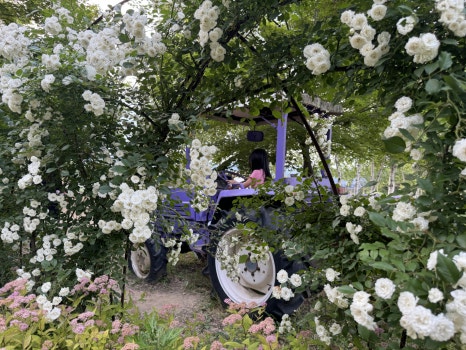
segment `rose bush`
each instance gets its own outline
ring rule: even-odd
[[[310,178],[294,188],[272,185],[288,219],[282,223],[279,235],[261,232],[272,249],[283,249],[290,257],[306,259],[312,267],[301,276],[302,285],[295,276],[274,295],[287,298],[296,291],[324,289],[311,318],[324,344],[341,344],[351,336],[354,345],[361,347],[383,344],[405,347],[409,342],[427,348],[466,343],[464,251],[466,247],[465,184],[465,46],[466,24],[463,1],[431,0],[415,4],[404,0],[342,2],[312,19],[308,9],[319,1],[259,1],[237,2],[208,0],[194,5],[159,1],[152,10],[121,13],[117,7],[90,26],[83,6],[70,9],[58,5],[46,10],[43,23],[0,25],[0,80],[2,129],[1,160],[1,247],[8,257],[2,261],[3,284],[18,274],[29,281],[26,288],[56,295],[63,288],[72,287],[75,267],[123,280],[124,253],[130,244],[143,242],[151,233],[150,213],[159,206],[169,185],[182,185],[188,175],[208,193],[213,184],[203,182],[197,173],[184,173],[184,146],[191,143],[193,127],[212,109],[247,102],[252,113],[258,114],[262,107],[302,109],[298,97],[304,91],[320,90],[344,101],[346,96],[372,94],[385,109],[386,129],[381,131],[387,151],[395,155],[400,163],[411,163],[415,170],[390,197],[377,193],[364,196],[335,198],[317,190]],[[197,156],[209,158],[213,150],[199,148]],[[285,99],[269,102],[278,91],[284,91]],[[205,195],[195,202],[199,209],[206,207]],[[216,177],[204,163],[201,174]]]

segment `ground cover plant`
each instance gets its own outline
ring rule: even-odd
[[[118,317],[110,304],[121,302],[114,293],[105,294],[106,314],[87,328],[102,344],[90,344],[69,327],[93,320],[96,311],[76,319],[69,315],[62,294],[80,283],[115,281],[123,293],[128,251],[132,245],[142,243],[151,236],[152,214],[161,204],[171,186],[186,186],[194,192],[193,205],[202,210],[207,204],[215,174],[211,163],[218,146],[196,140],[194,132],[213,109],[230,110],[245,103],[255,115],[265,106],[285,113],[291,109],[299,111],[309,137],[308,146],[319,150],[319,160],[324,163],[330,146],[322,136],[320,120],[303,109],[301,93],[316,94],[343,105],[348,114],[359,95],[376,100],[380,135],[387,153],[399,164],[409,164],[416,170],[389,195],[377,193],[348,197],[316,192],[308,175],[299,185],[271,184],[276,200],[282,202],[279,231],[260,230],[251,222],[239,227],[247,233],[254,229],[271,250],[283,250],[289,257],[306,261],[310,268],[292,276],[278,270],[274,298],[291,298],[291,294],[306,291],[319,299],[303,318],[319,337],[319,346],[345,347],[350,339],[355,348],[428,348],[463,347],[466,342],[466,261],[465,198],[466,157],[465,108],[466,95],[465,48],[466,25],[464,0],[432,0],[415,3],[401,0],[347,1],[287,0],[267,1],[159,1],[122,13],[119,5],[99,16],[79,1],[52,2],[42,12],[34,11],[33,22],[5,17],[0,25],[0,91],[1,95],[0,198],[2,308],[6,311],[1,336],[5,346],[35,346],[49,333],[63,332],[47,348],[59,347],[64,340],[80,346],[117,347],[119,330],[112,334],[108,318]],[[257,324],[247,313],[236,316],[217,346],[275,347],[281,345],[265,315]],[[204,165],[190,172],[184,171],[186,145],[202,150]],[[77,312],[86,312],[88,305],[102,308],[101,299],[75,296],[71,303]],[[267,196],[259,196],[248,203],[240,203],[237,215],[247,221],[247,210],[263,206]],[[180,247],[177,242],[167,242],[171,261],[176,263]],[[200,346],[200,340],[184,333],[185,348]],[[363,130],[370,120],[355,116],[351,123]],[[296,339],[285,315],[281,330]],[[148,319],[145,326],[156,331],[159,315]],[[33,329],[28,337],[14,332],[20,328]],[[195,238],[188,229],[182,240],[192,242]],[[367,134],[365,138],[373,142],[379,135]],[[247,339],[232,338],[240,330]],[[34,329],[17,317],[36,323]],[[24,303],[27,311],[16,314]]]

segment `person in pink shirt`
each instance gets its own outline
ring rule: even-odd
[[[252,172],[248,177],[242,184],[244,188],[250,187],[255,188],[259,185],[263,184],[267,178],[271,178],[271,174],[269,169],[269,165],[268,156],[264,149],[254,149],[250,155],[249,160],[249,164]],[[236,180],[228,180],[229,184],[237,184]]]

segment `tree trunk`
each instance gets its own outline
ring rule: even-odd
[[[396,185],[395,180],[396,171],[397,167],[396,164],[392,164],[390,170],[389,181],[388,185],[388,189],[387,194],[392,194],[395,190]]]
[[[373,179],[371,180],[376,182],[376,184],[371,187],[371,192],[373,192],[378,191],[379,185],[384,167],[385,161],[385,159],[381,164],[377,174]],[[375,173],[375,165],[373,161],[374,171]]]
[[[298,142],[300,146],[303,159],[303,172],[304,176],[312,176],[314,173],[310,156],[309,147],[310,146],[305,144],[305,138],[300,138]]]
[[[354,189],[354,193],[355,195],[359,192],[360,188],[360,171],[361,167],[360,163],[356,163],[356,175]]]

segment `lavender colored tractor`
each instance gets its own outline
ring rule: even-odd
[[[227,173],[219,172],[217,193],[211,198],[212,204],[208,210],[197,213],[190,205],[191,198],[184,190],[173,189],[171,195],[173,205],[163,208],[162,220],[175,228],[175,237],[178,226],[181,235],[181,222],[200,235],[198,241],[189,245],[185,243],[182,252],[193,252],[207,260],[207,268],[203,272],[210,277],[213,288],[222,302],[227,299],[237,303],[254,301],[257,305],[266,304],[266,312],[278,318],[285,314],[293,313],[304,301],[303,294],[297,294],[288,300],[272,298],[273,287],[277,285],[277,272],[283,269],[290,275],[307,267],[303,263],[288,260],[282,252],[267,253],[267,259],[258,261],[249,258],[251,255],[243,239],[235,239],[242,237],[242,229],[238,227],[233,211],[234,201],[240,197],[247,198],[257,195],[257,190],[248,188],[226,189]],[[144,246],[132,251],[129,260],[129,267],[137,277],[149,282],[155,282],[166,275],[167,257],[167,249],[161,241],[168,236],[173,237],[173,233],[167,234],[167,228],[156,223],[152,238],[146,241]],[[277,120],[270,111],[262,111],[261,115],[255,118],[256,124],[269,124],[275,128],[277,133],[276,154],[276,172],[274,181],[280,180],[290,183],[295,178],[285,179],[286,130],[288,121],[294,118],[292,113]],[[248,256],[247,260],[239,263],[239,275],[233,280],[222,264],[220,256],[239,254],[243,256]],[[262,208],[249,220],[254,220],[258,225],[273,229],[270,216],[270,208]],[[229,117],[229,121],[239,123],[250,116],[242,110],[237,110]],[[248,141],[259,141],[261,134],[248,132]],[[320,186],[329,187],[329,180],[324,178]],[[314,110],[319,109],[313,105]]]

